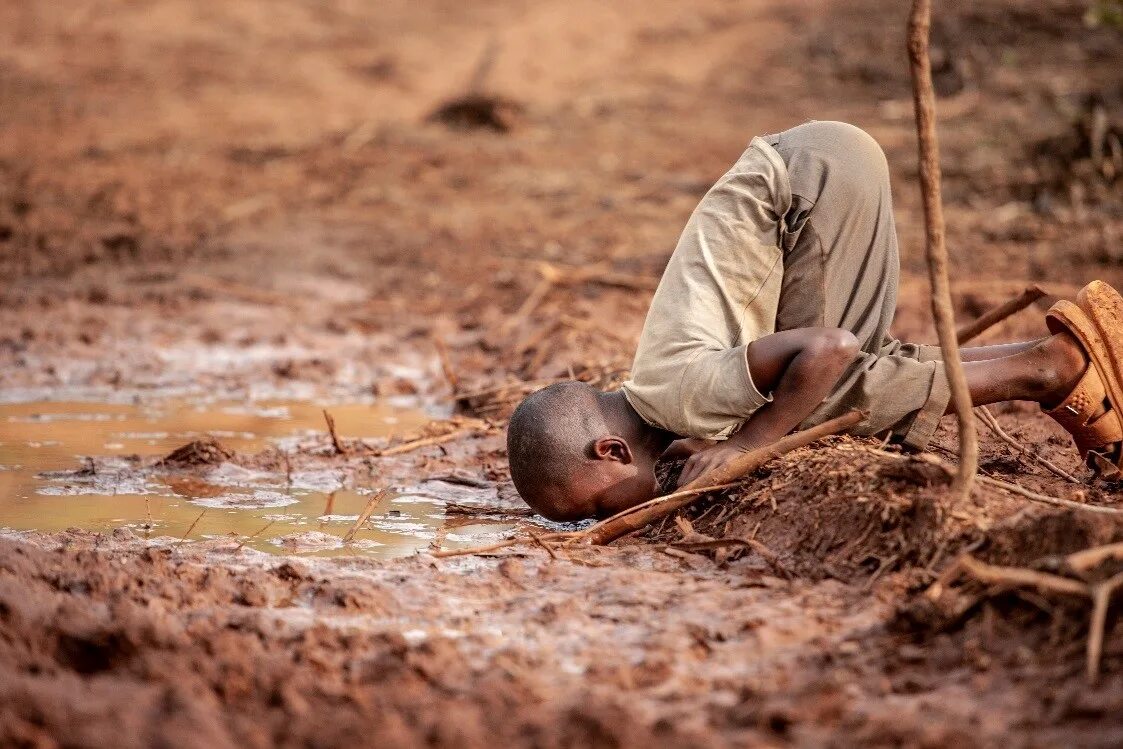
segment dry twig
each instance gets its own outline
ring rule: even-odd
[[[207,509],[203,509],[195,519],[189,526],[181,539],[176,544],[174,548],[177,549],[185,542],[207,511]]]
[[[547,552],[551,559],[557,561],[557,554],[551,549],[539,535],[528,529],[527,533],[535,544]]]
[[[1086,584],[1066,577],[1024,568],[993,565],[980,561],[969,555],[963,555],[958,562],[961,570],[983,583],[995,585],[1005,585],[1015,587],[1031,587],[1042,591],[1088,598],[1092,593]]]
[[[1123,584],[1123,573],[1119,573],[1104,581],[1092,586],[1093,607],[1088,635],[1086,668],[1088,681],[1093,684],[1098,678],[1102,656],[1107,614],[1113,593]]]
[[[976,411],[982,421],[999,439],[1018,450],[1028,457],[1034,460],[1059,477],[1073,483],[1080,484],[1079,480],[1036,452],[1029,449],[1003,430],[996,417],[984,406],[979,406]]]
[[[673,548],[689,552],[694,552],[714,550],[730,547],[738,547],[750,549],[756,552],[777,572],[785,578],[791,578],[791,571],[782,564],[778,555],[763,543],[752,538],[713,538],[704,540],[676,542],[667,545]]]
[[[233,550],[235,553],[240,551],[248,542],[254,539],[263,533],[277,521],[275,520],[270,520],[267,524],[257,531],[249,536],[243,539]]]
[[[439,444],[453,440],[468,433],[475,433],[478,429],[473,426],[464,426],[444,434],[422,438],[392,446],[375,452],[375,456],[386,457],[406,453],[420,448]]]
[[[443,375],[450,387],[451,393],[454,398],[458,396],[460,385],[459,377],[452,365],[448,349],[443,339],[434,333],[432,340],[438,356]]]
[[[334,417],[324,408],[322,412],[327,426],[332,444],[337,454],[342,455],[346,455],[346,450],[341,442],[337,432]]]
[[[970,395],[957,342],[947,265],[938,142],[936,130],[935,100],[929,55],[931,0],[914,0],[908,24],[908,44],[919,145],[919,166],[926,235],[926,251],[931,289],[931,303],[944,364],[958,421],[959,433],[959,467],[953,482],[953,490],[963,498],[969,495],[977,471],[978,449]]]
[[[469,555],[476,555],[495,551],[513,546],[522,545],[535,542],[530,538],[516,538],[488,545],[454,550],[444,550],[431,552],[431,556],[438,558],[444,558]],[[578,532],[560,532],[556,533],[537,535],[538,541],[557,541],[568,540],[576,536]]]
[[[353,540],[357,532],[370,517],[374,510],[388,492],[388,489],[383,488],[371,496],[364,508],[357,518],[355,522],[342,539],[344,544],[350,544]]]
[[[1013,493],[1034,501],[1075,510],[1080,510],[1099,514],[1116,515],[1123,515],[1123,509],[1112,507],[1086,504],[1039,493],[1025,488],[1017,484],[986,476],[980,476],[978,481]]]
[[[582,540],[593,544],[602,545],[641,528],[686,506],[694,501],[698,495],[727,486],[772,459],[822,438],[842,431],[858,423],[865,416],[859,412],[854,411],[809,429],[788,435],[773,444],[746,453],[724,465],[699,477],[678,492],[651,500],[624,511],[593,526],[583,533]]]
[[[1018,296],[985,312],[975,320],[961,327],[956,333],[957,341],[961,346],[977,337],[994,325],[1028,307],[1043,297],[1048,296],[1047,292],[1036,285],[1029,285]]]
[[[1123,542],[1116,542],[1075,552],[1065,557],[1065,566],[1077,572],[1085,572],[1095,568],[1105,561],[1123,559]]]

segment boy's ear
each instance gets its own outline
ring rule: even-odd
[[[594,458],[601,460],[611,460],[627,464],[633,463],[633,457],[631,449],[625,440],[616,436],[606,436],[595,441],[593,445]]]

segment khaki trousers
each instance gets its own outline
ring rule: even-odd
[[[804,429],[856,408],[869,415],[852,432],[871,436],[891,429],[903,443],[922,449],[928,442],[951,397],[937,347],[902,343],[890,335],[898,293],[899,257],[886,158],[875,140],[859,128],[843,123],[813,121],[765,138],[787,163],[793,203],[784,218],[781,232],[784,272],[776,325],[777,331],[803,327],[835,327],[853,332],[861,344],[861,356],[842,377],[834,391],[803,424]]]

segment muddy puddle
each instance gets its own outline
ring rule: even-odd
[[[149,539],[229,539],[232,544],[268,552],[322,555],[365,554],[382,557],[401,556],[427,547],[436,539],[450,549],[509,531],[511,523],[445,516],[446,503],[489,504],[495,489],[432,481],[413,486],[396,486],[381,499],[367,522],[346,546],[343,539],[378,487],[351,486],[332,468],[294,471],[287,475],[255,470],[226,462],[186,474],[154,467],[152,458],[165,455],[188,442],[210,435],[239,453],[252,453],[273,446],[286,451],[324,431],[322,404],[293,401],[200,404],[173,400],[139,405],[80,402],[36,402],[0,405],[0,529],[51,531],[76,528],[107,532],[123,527]],[[386,438],[418,428],[431,418],[421,411],[384,405],[355,403],[330,405],[340,436],[347,438]]]

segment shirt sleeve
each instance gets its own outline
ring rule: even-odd
[[[686,367],[681,384],[684,422],[692,426],[693,436],[719,439],[727,437],[760,407],[771,401],[771,397],[762,393],[754,382],[748,367],[746,344],[728,349],[702,352]]]

